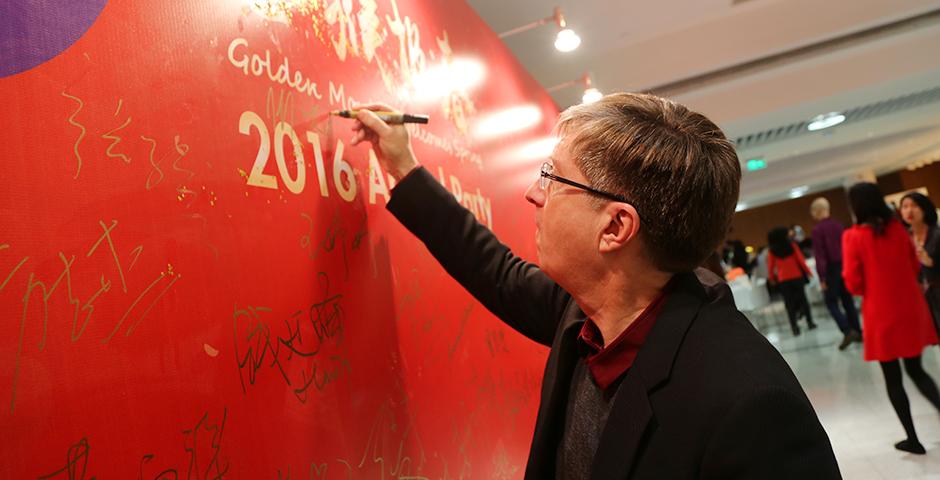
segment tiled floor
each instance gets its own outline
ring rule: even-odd
[[[793,337],[784,318],[781,305],[773,305],[778,311],[755,322],[784,356],[800,380],[829,435],[844,478],[848,480],[889,479],[940,479],[940,416],[905,376],[905,388],[911,401],[914,423],[921,441],[927,449],[927,455],[913,455],[894,450],[893,443],[904,438],[904,432],[888,400],[880,368],[876,362],[863,362],[861,345],[856,344],[841,352],[835,347],[842,337],[828,313],[819,305],[813,309],[820,328],[810,331],[804,330],[801,336]],[[923,355],[925,370],[940,383],[940,349],[930,346]]]

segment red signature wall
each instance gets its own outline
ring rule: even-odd
[[[31,1],[13,0],[2,11],[17,24],[2,36],[0,47],[23,54],[0,61],[0,143],[3,147],[0,206],[0,475],[5,478],[520,478],[531,435],[545,350],[508,329],[463,291],[383,208],[393,185],[365,146],[349,147],[349,121],[324,115],[354,102],[383,101],[432,117],[429,125],[411,129],[421,162],[519,254],[534,259],[532,212],[521,196],[536,175],[556,111],[545,91],[521,69],[492,31],[462,1],[324,0],[265,2],[228,0],[84,2],[84,11],[38,11]]]

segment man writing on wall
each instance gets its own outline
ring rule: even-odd
[[[526,470],[526,479],[625,478],[840,478],[831,445],[799,383],[778,353],[736,309],[728,289],[716,276],[696,268],[718,246],[728,228],[738,197],[740,168],[733,146],[710,120],[675,103],[650,95],[615,93],[595,103],[573,107],[563,112],[556,127],[560,142],[525,196],[535,208],[538,266],[513,255],[418,164],[403,126],[386,124],[368,110],[390,110],[385,104],[366,107],[356,117],[353,144],[370,141],[385,169],[398,180],[387,207],[422,242],[449,273],[500,319],[529,338],[551,348],[543,382],[540,407]]]

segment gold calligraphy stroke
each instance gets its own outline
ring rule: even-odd
[[[106,149],[106,156],[113,158],[119,158],[126,164],[131,164],[131,158],[125,154],[121,153],[115,153],[111,150],[122,141],[121,137],[114,135],[117,132],[127,127],[133,119],[129,116],[126,121],[121,125],[113,129],[102,135],[102,138],[113,141]],[[119,99],[117,110],[115,112],[114,116],[117,116],[120,112],[123,100]]]
[[[151,146],[149,154],[149,161],[152,166],[152,170],[148,175],[145,185],[146,190],[149,190],[158,184],[164,179],[165,175],[158,165],[165,159],[163,158],[157,162],[154,161],[154,155],[157,143],[155,139],[141,135],[140,138],[144,141],[150,143]],[[154,173],[158,174],[159,178],[153,181]]]
[[[82,160],[78,150],[79,145],[86,134],[86,128],[81,124],[75,121],[75,118],[84,106],[84,102],[79,98],[62,91],[61,95],[77,102],[78,103],[78,107],[68,119],[68,122],[81,130],[78,137],[73,145],[73,151],[77,161],[77,167],[76,172],[73,178],[77,180],[82,167]]]
[[[4,288],[16,273],[29,258],[30,257],[24,257],[10,272],[4,280],[0,285],[0,291]],[[10,247],[9,244],[0,244],[0,250],[8,249]]]
[[[134,309],[144,298],[147,294],[159,284],[161,280],[168,277],[167,273],[161,272],[155,280],[142,291],[140,295],[136,298],[122,316],[111,332],[101,343],[108,343],[121,327]],[[180,275],[175,275],[169,283],[155,296],[137,319],[128,328],[125,333],[125,337],[130,336],[135,328],[144,320],[150,311],[180,278]]]
[[[110,227],[106,226],[103,221],[99,220],[99,224],[104,230],[103,234],[87,253],[85,257],[90,257],[101,243],[103,240],[107,240],[108,246],[109,246],[114,260],[117,266],[119,275],[122,285],[122,289],[124,293],[127,293],[127,288],[123,270],[122,268],[111,237],[111,232],[118,224],[117,220],[112,220],[112,223]]]
[[[177,159],[173,162],[172,166],[175,171],[188,174],[186,180],[189,180],[197,174],[193,171],[179,166],[179,162],[188,154],[190,148],[188,144],[180,144],[180,135],[174,135],[174,147],[178,155]]]

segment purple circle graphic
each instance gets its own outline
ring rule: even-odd
[[[106,4],[108,0],[0,0],[0,78],[28,70],[47,61],[60,53],[80,38],[94,22]]]

